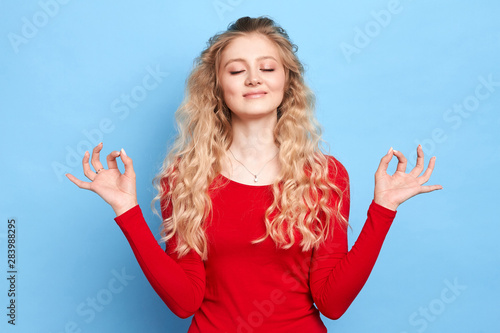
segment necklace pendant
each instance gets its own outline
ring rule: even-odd
[[[254,182],[258,182],[258,180],[257,176],[255,176],[254,181]]]

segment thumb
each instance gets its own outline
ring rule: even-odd
[[[133,167],[133,163],[132,159],[128,156],[123,148],[120,151],[120,156],[124,164],[125,169],[124,174],[125,175],[128,177],[135,177],[135,173]]]

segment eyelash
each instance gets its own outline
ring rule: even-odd
[[[238,74],[244,71],[242,70],[240,71],[233,71],[229,73],[232,75]],[[262,71],[270,72],[274,71],[274,69],[262,69]]]

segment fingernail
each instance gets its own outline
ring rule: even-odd
[[[124,149],[122,147],[121,152],[122,152],[124,156],[128,156],[127,155]]]
[[[87,156],[89,154],[88,151],[85,151],[85,154],[83,155]]]
[[[102,145],[103,143],[104,142],[100,142],[99,145]]]
[[[388,156],[391,152],[392,150],[393,152],[393,148],[391,147],[388,152],[387,154]]]

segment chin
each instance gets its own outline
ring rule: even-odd
[[[268,115],[273,113],[277,113],[277,108],[271,109],[265,108],[267,109],[260,108],[256,108],[254,109],[247,109],[241,110],[238,112],[236,112],[236,114],[247,115],[253,115],[257,116],[258,115],[263,116]]]

